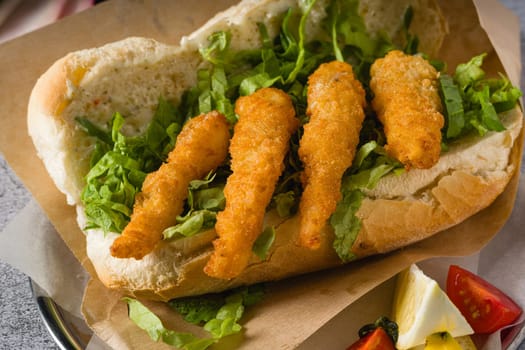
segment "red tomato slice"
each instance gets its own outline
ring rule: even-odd
[[[450,265],[447,278],[447,294],[451,300],[461,312],[476,333],[491,333],[507,325],[511,324],[522,314],[522,309],[510,298],[500,290],[478,276],[456,265]]]
[[[347,350],[395,350],[395,348],[392,340],[385,330],[379,327],[367,334],[349,347],[348,346]]]

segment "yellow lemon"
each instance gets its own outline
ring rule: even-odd
[[[441,333],[435,333],[427,337],[425,345],[420,345],[410,349],[411,350],[478,350],[469,335],[454,338],[447,332],[443,332]]]
[[[399,336],[396,345],[397,349],[402,350],[425,344],[426,338],[435,333],[448,332],[453,338],[474,333],[472,329],[460,312],[436,282],[436,281],[425,275],[414,263],[409,268],[400,273],[397,277],[393,311],[393,318],[399,328]]]
[[[431,335],[426,338],[426,344],[424,348],[426,350],[462,350],[460,344],[447,332],[440,333],[435,333]]]

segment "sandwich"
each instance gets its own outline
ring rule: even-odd
[[[132,296],[164,301],[179,297],[220,291],[338,266],[368,256],[389,252],[426,238],[458,224],[491,204],[507,185],[519,165],[519,140],[523,117],[517,102],[522,94],[504,77],[488,77],[482,68],[484,53],[454,68],[436,59],[448,28],[438,6],[430,0],[412,0],[391,2],[323,0],[313,1],[267,0],[243,2],[217,15],[174,47],[151,39],[134,37],[100,47],[73,52],[58,60],[37,80],[28,105],[28,128],[36,149],[57,187],[77,210],[77,222],[86,235],[87,254],[103,284]]]

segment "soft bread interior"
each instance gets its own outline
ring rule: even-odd
[[[28,113],[28,129],[40,156],[58,188],[67,195],[68,203],[77,206],[79,226],[83,228],[86,222],[80,198],[94,141],[81,130],[74,118],[85,117],[104,128],[115,111],[126,117],[125,134],[140,134],[151,119],[160,96],[177,103],[184,91],[196,83],[196,70],[205,64],[197,50],[207,44],[207,36],[217,30],[230,30],[232,34],[232,47],[239,48],[259,46],[256,22],[265,22],[271,34],[277,34],[282,14],[291,6],[298,7],[294,0],[249,0],[217,15],[201,28],[181,41],[180,47],[168,46],[146,38],[131,38],[96,48],[74,52],[59,60],[39,79],[31,96]],[[411,171],[399,177],[391,176],[384,178],[364,202],[358,214],[364,223],[353,250],[361,256],[387,251],[421,239],[457,223],[487,205],[502,191],[515,168],[509,161],[509,153],[521,128],[522,114],[517,110],[505,117],[508,130],[503,133],[490,135],[479,144],[477,138],[463,141],[444,155],[437,166],[427,171]],[[203,273],[202,269],[211,251],[211,241],[215,236],[213,229],[191,238],[160,244],[156,250],[141,260],[112,258],[108,250],[116,235],[94,230],[86,231],[88,257],[93,263],[100,279],[106,286],[123,290],[134,295],[163,300],[179,296],[216,291],[242,284],[279,279],[340,264],[331,246],[334,234],[328,226],[323,231],[325,238],[320,249],[314,252],[297,246],[293,243],[297,230],[297,218],[284,220],[269,212],[266,223],[277,227],[277,237],[268,259],[264,262],[255,257],[242,275],[230,282],[210,278]],[[400,41],[401,19],[408,4],[412,5],[416,13],[412,26],[419,35],[424,52],[437,53],[447,30],[446,23],[433,2],[426,0],[410,0],[391,2],[370,0],[360,2],[360,11],[371,31],[384,30]],[[320,35],[319,24],[325,14],[326,0],[317,2],[309,18],[307,33],[312,36]],[[457,201],[453,194],[469,200]]]
[[[197,77],[194,73],[201,62],[198,52],[165,45],[150,39],[140,38],[131,38],[99,48],[89,49],[72,53],[57,61],[37,82],[31,94],[28,109],[28,129],[37,150],[58,188],[67,195],[69,204],[80,205],[80,194],[85,184],[84,177],[87,173],[91,154],[95,140],[84,132],[76,120],[79,117],[88,117],[95,125],[106,128],[114,113],[119,112],[127,118],[122,131],[128,135],[141,134],[152,118],[160,96],[176,102],[187,87],[195,83]]]

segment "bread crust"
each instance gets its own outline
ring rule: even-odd
[[[28,128],[37,150],[59,190],[67,195],[68,203],[77,206],[79,226],[85,227],[86,222],[80,197],[94,140],[81,132],[74,119],[81,113],[89,113],[95,123],[103,126],[114,111],[125,113],[138,110],[140,115],[131,122],[127,134],[140,133],[151,117],[158,97],[162,95],[169,100],[178,101],[184,90],[195,84],[194,72],[205,64],[198,53],[198,46],[205,44],[209,33],[228,27],[233,30],[232,43],[249,46],[254,44],[257,18],[266,21],[270,34],[276,32],[276,14],[296,3],[292,0],[266,0],[262,1],[246,1],[218,15],[195,33],[183,39],[179,47],[168,46],[146,38],[130,38],[98,48],[72,53],[57,61],[36,83],[28,107]],[[504,189],[517,167],[520,157],[513,157],[512,152],[519,153],[519,138],[523,116],[517,107],[503,118],[508,130],[500,133],[491,133],[482,139],[473,137],[451,146],[450,151],[443,155],[437,165],[427,170],[412,170],[400,176],[390,175],[382,179],[374,190],[368,192],[357,214],[362,222],[362,228],[352,248],[353,253],[360,257],[388,252],[425,238],[459,223],[489,205]],[[211,253],[215,231],[210,230],[193,237],[159,244],[156,249],[141,260],[112,258],[108,250],[117,235],[96,230],[86,230],[87,252],[100,280],[109,288],[122,290],[128,294],[158,300],[222,290],[241,285],[285,278],[290,276],[328,268],[342,264],[331,246],[335,235],[328,225],[322,231],[323,238],[320,248],[314,251],[294,245],[298,234],[298,218],[280,219],[274,211],[266,215],[266,225],[276,227],[276,239],[265,262],[254,256],[246,270],[238,277],[229,281],[211,278],[202,271]],[[435,38],[428,38],[439,46],[447,30],[445,22],[430,0],[416,1],[418,8],[429,8],[433,31],[419,24]],[[313,31],[323,15],[314,11],[308,30]],[[125,80],[122,84],[112,85],[117,78]],[[369,11],[376,1],[367,1]],[[323,11],[321,0],[316,11]],[[140,89],[149,82],[150,89]],[[394,33],[400,28],[389,28]],[[163,81],[155,79],[162,74]]]

